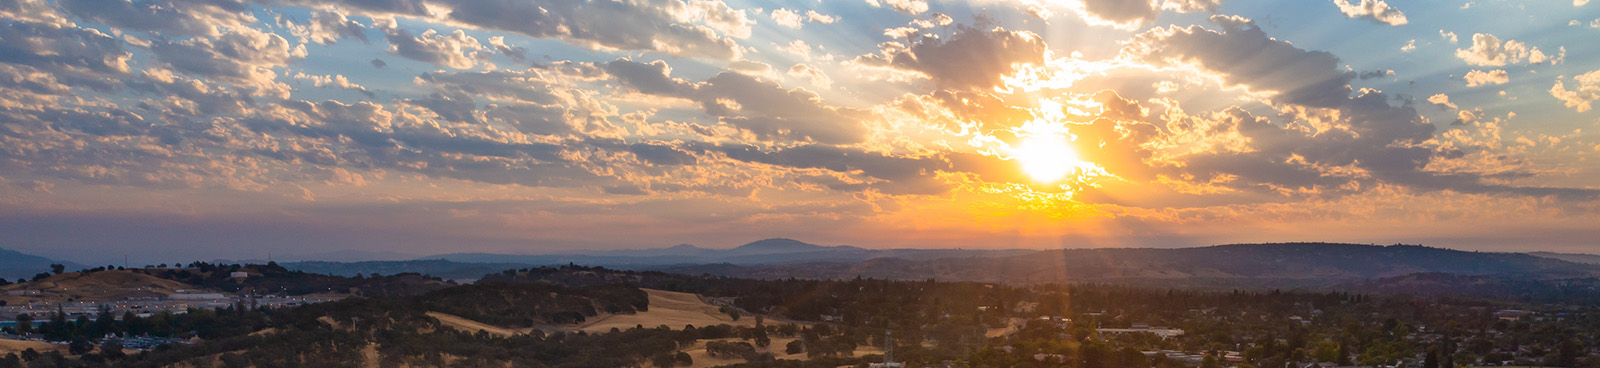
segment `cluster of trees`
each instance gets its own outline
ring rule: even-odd
[[[423,309],[450,314],[477,321],[502,326],[531,327],[537,324],[560,324],[579,323],[601,312],[616,314],[630,314],[648,309],[648,295],[641,289],[620,285],[600,285],[584,288],[575,288],[551,284],[535,283],[502,284],[492,283],[481,283],[444,289],[428,293],[419,298]]]

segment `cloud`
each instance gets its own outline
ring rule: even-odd
[[[828,24],[836,22],[838,17],[826,15],[819,13],[814,10],[808,10],[804,12],[804,16],[800,11],[781,8],[771,10],[770,16],[777,24],[794,29],[800,29],[805,22]]]
[[[1347,84],[1358,75],[1339,68],[1340,60],[1329,52],[1304,50],[1271,38],[1250,20],[1236,17],[1214,16],[1210,19],[1221,27],[1221,32],[1205,29],[1198,26],[1157,28],[1135,36],[1122,50],[1122,57],[1142,61],[1160,67],[1192,66],[1219,72],[1227,85],[1244,85],[1255,91],[1274,91],[1278,93],[1275,98],[1284,102],[1319,107],[1336,107],[1342,105],[1352,91]],[[1239,55],[1249,55],[1249,62],[1239,62]]]
[[[478,27],[515,32],[538,38],[554,38],[596,48],[656,51],[670,55],[732,61],[740,56],[740,49],[733,40],[720,37],[709,27],[693,24],[697,20],[723,25],[724,29],[734,29],[731,23],[743,23],[744,15],[723,5],[692,5],[682,0],[669,0],[649,3],[631,2],[550,1],[540,2],[508,0],[462,0],[455,3],[448,15],[449,19]]]
[[[284,22],[289,25],[290,33],[300,38],[302,42],[312,42],[320,44],[331,44],[342,38],[347,39],[357,39],[365,42],[369,42],[366,32],[366,27],[356,21],[348,19],[344,14],[332,11],[322,10],[313,10],[310,21],[302,24],[295,21]]]
[[[828,89],[832,87],[832,80],[825,73],[818,69],[805,64],[796,64],[788,70],[787,74],[792,77],[808,81],[814,86],[823,89]]]
[[[1463,78],[1467,83],[1467,87],[1474,87],[1482,85],[1495,84],[1504,84],[1509,82],[1508,73],[1504,70],[1490,70],[1486,72],[1478,70],[1470,70]]]
[[[1152,23],[1162,10],[1166,10],[1181,13],[1192,13],[1196,12],[1215,13],[1223,1],[1221,0],[1072,0],[1065,3],[1066,7],[1078,14],[1089,24],[1112,27],[1127,30],[1136,30],[1148,23]],[[1048,14],[1048,10],[1042,10],[1042,6],[1030,4],[1030,12]]]
[[[80,18],[127,30],[152,32],[174,36],[218,36],[228,29],[248,28],[257,21],[249,12],[249,3],[226,0],[147,0],[135,2],[130,0],[59,0],[55,2],[68,12]]]
[[[1144,23],[1152,21],[1160,12],[1160,4],[1154,0],[1074,0],[1068,3],[1068,7],[1082,16],[1089,24],[1112,26],[1116,28],[1130,30],[1139,28]]]
[[[914,15],[923,13],[929,10],[929,4],[924,0],[883,0],[883,3],[895,10],[904,13]],[[876,7],[879,2],[875,0],[869,0],[868,3]]]
[[[1562,101],[1566,107],[1573,108],[1578,112],[1585,112],[1591,109],[1593,101],[1600,100],[1600,69],[1572,77],[1571,81],[1574,85],[1572,90],[1568,90],[1564,81],[1558,79],[1549,91],[1551,95]]]
[[[716,118],[721,122],[767,139],[784,139],[798,141],[813,141],[829,144],[847,144],[860,143],[865,139],[866,129],[861,122],[867,113],[855,109],[826,106],[817,95],[803,89],[786,89],[773,82],[735,72],[723,72],[702,82],[692,84],[670,76],[670,69],[664,61],[641,63],[625,59],[620,59],[606,64],[605,69],[624,85],[642,93],[690,100],[700,104],[705,113]]]
[[[369,98],[375,98],[376,95],[363,86],[350,82],[346,76],[337,74],[333,75],[310,75],[302,73],[295,73],[292,78],[311,82],[314,87],[336,88],[348,90],[357,92]]]
[[[1362,0],[1354,5],[1347,0],[1332,0],[1344,14],[1353,19],[1364,19],[1378,23],[1393,26],[1403,25],[1408,23],[1406,16],[1400,11],[1392,7],[1382,0]]]
[[[1491,34],[1478,33],[1473,35],[1473,45],[1467,49],[1457,49],[1455,55],[1470,65],[1479,66],[1501,66],[1525,62],[1536,64],[1548,62],[1552,64],[1559,63],[1564,57],[1565,52],[1564,47],[1558,56],[1551,58],[1536,47],[1530,47],[1519,41],[1507,40],[1502,43],[1499,38]]]
[[[991,30],[984,30],[968,27],[961,27],[947,40],[932,38],[920,38],[908,46],[895,43],[884,43],[879,54],[860,55],[853,62],[864,66],[885,67],[918,73],[930,79],[941,88],[959,88],[989,89],[1002,84],[1001,77],[1013,74],[1019,64],[1043,64],[1047,47],[1039,36],[1027,31],[1012,31],[997,27]]]
[[[86,86],[105,92],[113,90],[117,84],[116,79],[108,77],[126,74],[130,71],[131,53],[124,49],[122,41],[92,28],[65,27],[58,24],[36,23],[21,21],[0,22],[0,51],[0,62],[30,66],[52,74],[54,78],[67,85]]]
[[[1431,96],[1427,100],[1428,102],[1450,108],[1451,109],[1456,109],[1460,107],[1450,101],[1448,96],[1444,94],[1436,94]]]
[[[260,93],[284,97],[287,93],[286,87],[274,81],[277,75],[274,69],[305,57],[306,51],[303,44],[291,47],[287,40],[276,34],[260,32],[253,29],[247,29],[240,31],[233,31],[214,38],[196,37],[181,41],[164,40],[153,43],[150,49],[162,62],[176,70],[193,75],[213,79],[220,79],[243,85],[253,86]]]
[[[1458,36],[1453,32],[1447,32],[1441,29],[1439,33],[1442,38],[1452,44],[1458,43]]]
[[[486,48],[474,38],[465,34],[463,30],[456,30],[448,34],[441,34],[432,29],[415,36],[408,30],[400,28],[392,24],[382,24],[378,27],[382,29],[390,46],[388,50],[391,54],[441,67],[448,67],[458,69],[470,69],[476,66],[478,62],[487,59],[490,54]]]

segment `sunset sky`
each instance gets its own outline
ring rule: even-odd
[[[1600,252],[1600,30],[1600,1],[1208,0],[846,0],[770,2],[731,0],[0,0],[0,248],[84,261],[244,258],[354,250],[431,254],[467,251],[534,252],[655,247],[684,243],[720,248],[780,235],[826,245],[946,248],[1172,247],[1244,242],[1317,241],[1420,244],[1470,250]]]

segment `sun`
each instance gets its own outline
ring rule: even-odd
[[[1060,181],[1084,167],[1086,163],[1081,160],[1066,138],[1058,134],[1041,134],[1027,137],[1012,150],[1013,156],[1020,164],[1021,168],[1025,173],[1036,181],[1043,183],[1052,183]]]

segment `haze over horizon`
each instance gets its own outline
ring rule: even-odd
[[[134,263],[338,252],[388,252],[423,255],[459,252],[539,253],[693,245],[720,249],[772,237],[871,248],[1011,248],[1180,247],[1269,242],[1403,243],[1475,251],[1600,253],[1600,83],[1600,4],[1573,2],[1161,0],[854,0],[774,3],[740,0],[574,1],[386,0],[16,0],[0,7],[0,248],[94,264],[128,255]]]

